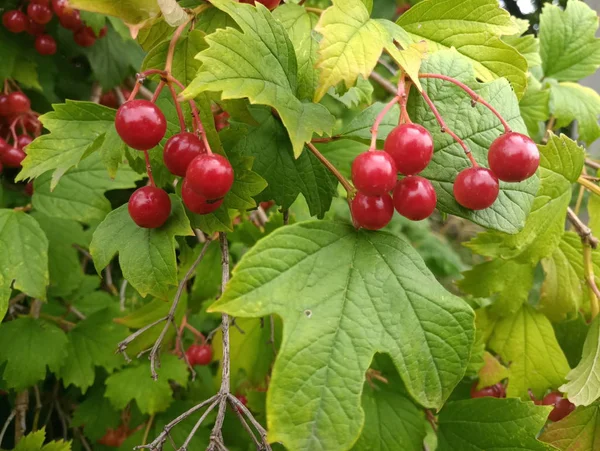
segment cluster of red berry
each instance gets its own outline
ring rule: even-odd
[[[90,47],[95,43],[96,39],[104,37],[107,31],[106,26],[96,35],[92,28],[86,25],[80,18],[80,12],[69,5],[68,0],[51,0],[52,6],[50,8],[50,0],[29,0],[25,13],[18,9],[6,11],[2,17],[3,26],[12,33],[26,32],[35,37],[35,48],[40,55],[54,55],[57,50],[57,44],[54,38],[49,34],[45,33],[45,25],[51,21],[55,13],[61,26],[72,31],[75,43],[82,47]]]
[[[491,386],[484,387],[478,390],[477,389],[478,382],[476,380],[472,386],[470,392],[471,398],[493,397],[498,398],[506,398],[506,389],[503,383],[501,382]]]
[[[240,3],[244,3],[252,5],[256,5],[256,3],[259,3],[271,10],[275,9],[281,2],[281,0],[240,0]]]
[[[214,154],[196,134],[183,131],[169,138],[164,147],[163,157],[166,166],[172,174],[183,177],[182,190],[182,199],[188,210],[198,214],[207,214],[219,208],[234,182],[234,172],[228,160],[220,155]],[[115,120],[116,131],[129,147],[146,152],[160,143],[166,132],[166,120],[162,112],[153,102],[146,100],[130,100],[119,107]],[[171,202],[167,192],[153,185],[137,189],[130,198],[128,207],[131,217],[138,226],[146,228],[157,228],[163,225],[169,217],[171,209]]]

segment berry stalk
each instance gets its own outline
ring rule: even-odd
[[[152,171],[148,150],[143,150],[144,154],[147,172],[148,177],[152,187],[156,186],[153,176]]]
[[[345,178],[325,156],[320,153],[312,143],[308,142],[307,141],[306,145],[310,150],[327,168],[338,180],[342,185],[346,191],[349,198],[354,197],[356,191],[349,182]]]
[[[177,99],[177,94],[171,83],[168,83],[167,85],[172,97],[173,98],[178,117],[179,121],[180,127],[181,132],[184,132],[186,129],[185,119],[184,116],[181,106]]]
[[[369,151],[373,151],[376,150],[376,143],[378,135],[379,126],[385,116],[395,104],[399,102],[401,98],[398,94],[389,102],[388,102],[377,116],[371,128],[371,141]]]

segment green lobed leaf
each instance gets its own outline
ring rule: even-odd
[[[360,396],[366,372],[375,352],[386,352],[390,354],[411,396],[426,407],[440,407],[464,374],[469,358],[474,333],[472,311],[463,301],[447,292],[439,285],[409,244],[390,234],[359,231],[346,224],[317,221],[297,224],[276,230],[261,241],[242,257],[224,294],[210,309],[242,317],[257,317],[274,313],[282,317],[284,326],[282,346],[273,369],[268,398],[268,428],[270,441],[278,441],[293,449],[346,449],[356,440],[364,420],[364,413],[360,407]],[[291,408],[302,404],[302,409]]]
[[[12,287],[21,291],[30,296],[44,300],[46,299],[46,288],[49,282],[48,261],[48,241],[42,229],[34,218],[21,211],[17,211],[10,209],[0,209],[0,278],[3,290]]]
[[[508,369],[497,360],[493,355],[486,351],[483,354],[484,364],[478,372],[479,382],[478,380],[477,389],[494,385],[508,378],[510,374]]]
[[[600,398],[600,360],[598,356],[600,353],[600,319],[598,316],[590,325],[583,348],[582,357],[578,365],[567,374],[566,378],[568,382],[560,387],[561,391],[565,392],[570,401],[576,405],[588,406]]]
[[[331,87],[343,81],[348,89],[353,86],[360,74],[366,79],[373,70],[382,51],[384,45],[389,38],[387,31],[377,20],[371,19],[369,11],[360,0],[333,0],[333,5],[325,10],[321,15],[314,30],[323,36],[319,42],[318,59],[315,66],[320,70],[318,87],[315,93],[315,101],[319,101]]]
[[[543,426],[551,409],[547,406],[537,406],[530,402],[522,402],[517,399],[501,399],[487,397],[453,402],[444,407],[439,417],[438,428],[438,451],[490,451],[494,450],[513,451],[548,451],[553,448],[535,439],[537,434]]]
[[[550,84],[550,112],[556,119],[556,127],[565,127],[577,119],[578,139],[589,145],[597,139],[600,135],[600,125],[597,118],[600,114],[600,96],[595,90],[576,83],[563,82]]]
[[[166,410],[173,401],[172,387],[169,382],[171,380],[185,388],[188,381],[188,370],[184,361],[171,354],[166,353],[161,356],[160,377],[155,381],[150,376],[149,362],[142,363],[135,366],[127,367],[109,376],[106,380],[106,391],[105,395],[110,401],[114,408],[121,410],[134,400],[142,413],[151,415]]]
[[[296,157],[302,152],[304,144],[312,138],[313,133],[330,133],[335,119],[324,106],[300,101],[298,97],[297,66],[295,51],[284,27],[279,21],[275,20],[269,11],[260,4],[256,7],[227,0],[216,0],[211,3],[216,7],[226,12],[236,21],[241,31],[232,28],[220,29],[205,38],[210,47],[196,56],[203,64],[197,76],[183,93],[188,98],[195,97],[200,93],[206,91],[222,91],[222,99],[248,98],[251,103],[264,104],[276,109],[288,131]]]
[[[515,48],[518,52],[526,58],[529,68],[542,65],[541,57],[539,52],[540,48],[539,39],[531,34],[521,36],[517,35],[502,37],[503,41]]]
[[[72,420],[72,425],[76,427],[83,427],[84,435],[95,441],[100,439],[105,435],[107,428],[116,429],[121,422],[120,414],[111,404],[109,400],[105,395],[105,390],[103,385],[97,384],[90,389],[87,393],[85,399],[77,405],[73,413]]]
[[[511,362],[507,396],[529,399],[529,389],[538,398],[542,398],[548,389],[556,388],[562,384],[566,375],[570,369],[566,358],[557,341],[550,321],[542,314],[527,305],[523,305],[521,309],[512,315],[497,320],[493,326],[488,343],[488,347],[499,355],[506,362]]]
[[[90,252],[94,261],[95,268],[99,272],[107,266],[117,253],[119,254],[119,263],[125,279],[143,296],[149,294],[162,298],[167,298],[172,286],[177,285],[177,266],[175,252],[175,236],[182,236],[193,235],[179,196],[171,195],[172,208],[170,217],[164,225],[157,229],[145,229],[137,226],[130,217],[126,204],[112,211],[98,227],[94,233],[90,247]]]
[[[497,0],[425,0],[413,6],[398,18],[397,24],[410,34],[414,42],[426,39],[430,44],[430,51],[454,48],[472,63],[478,78],[488,82],[503,77],[509,80],[518,98],[522,97],[526,88],[527,61],[516,49],[502,41],[499,36],[504,34],[511,35],[519,30],[504,9],[500,8]]]
[[[56,373],[60,367],[66,355],[67,338],[64,332],[58,327],[41,319],[34,319],[30,317],[23,317],[3,324],[0,328],[0,362],[6,362],[2,378],[8,387],[19,391],[30,387],[46,377],[46,367]]]
[[[45,427],[44,427],[22,437],[15,447],[13,451],[71,451],[71,443],[63,440],[52,441],[44,445],[45,438],[46,434]]]
[[[484,227],[509,233],[516,233],[523,227],[539,185],[539,179],[535,176],[520,183],[500,183],[501,190],[497,200],[489,209],[473,211],[460,206],[455,200],[453,194],[453,183],[458,173],[470,165],[462,147],[447,134],[442,132],[432,112],[422,98],[413,90],[408,103],[408,111],[411,119],[427,128],[432,134],[434,141],[434,155],[431,162],[421,175],[432,181],[437,194],[437,207],[443,212],[466,218]],[[423,79],[422,86],[436,106],[449,128],[465,141],[471,150],[476,161],[484,167],[487,163],[487,153],[491,143],[504,131],[497,118],[486,108],[479,104],[473,109],[470,99],[460,88],[443,80],[433,79]],[[504,79],[482,84],[477,82],[471,65],[455,51],[436,52],[427,60],[423,62],[422,72],[444,74],[467,84],[499,111],[515,132],[526,133],[525,126],[520,116],[517,100],[509,84]]]
[[[386,104],[377,101],[363,110],[358,114],[349,122],[345,124],[341,132],[341,136],[352,139],[363,140],[371,140],[371,128],[376,118]],[[379,126],[377,140],[384,140],[391,131],[397,126],[400,113],[400,108],[395,104],[383,118]]]
[[[569,0],[565,9],[561,10],[558,6],[545,3],[540,18],[540,28],[539,35],[544,75],[561,81],[577,81],[595,72],[600,65],[600,39],[595,37],[598,26],[598,13],[581,1]]]
[[[532,83],[530,78],[529,86],[519,103],[520,113],[526,125],[529,135],[535,137],[540,133],[540,123],[542,123],[549,119],[550,115],[549,103],[550,101],[550,90],[541,88],[541,86],[537,87]]]
[[[562,451],[594,451],[600,448],[600,404],[596,403],[586,407],[579,407],[562,420],[548,425],[541,435],[540,440],[549,444]]]

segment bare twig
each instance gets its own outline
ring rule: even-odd
[[[63,439],[67,441],[68,433],[68,419],[61,407],[58,398],[55,402],[55,407],[59,417],[63,431]]]
[[[583,243],[590,245],[595,250],[600,242],[600,240],[593,235],[592,231],[588,226],[584,224],[570,207],[567,210],[567,218],[573,225],[577,234],[579,235]]]
[[[39,419],[42,407],[42,404],[39,389],[37,385],[34,385],[33,387],[36,403],[33,422],[32,427],[32,431],[37,431],[38,427]]]
[[[118,105],[121,105],[125,103],[127,99],[124,96],[122,89],[119,87],[115,87],[114,90],[114,92],[117,98]]]
[[[551,116],[547,124],[545,133],[541,143],[546,145],[550,138],[550,136],[554,128],[556,122],[556,118],[553,116]]]
[[[600,163],[591,159],[587,158],[585,160],[585,165],[596,170],[600,170]]]
[[[94,103],[99,103],[101,95],[102,95],[102,89],[101,85],[97,82],[94,82],[92,86],[90,101]]]
[[[123,311],[122,312],[126,310],[125,301],[126,303],[126,290],[128,283],[127,279],[123,279],[119,290],[120,306],[120,311]]]
[[[8,417],[5,422],[0,433],[0,446],[1,446],[4,436],[10,424],[16,415],[16,410],[13,409]]]
[[[370,78],[381,86],[387,91],[391,94],[395,96],[397,93],[397,88],[395,85],[379,74],[374,71],[370,74],[369,78]]]
[[[584,265],[584,269],[586,281],[590,289],[590,301],[591,319],[593,320],[598,314],[600,310],[600,306],[599,302],[600,296],[600,291],[596,283],[592,258],[592,248],[589,243],[584,242],[583,245]]]

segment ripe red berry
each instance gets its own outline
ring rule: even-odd
[[[43,4],[35,3],[30,3],[27,8],[27,14],[32,21],[37,23],[43,25],[47,24],[52,18],[52,11],[49,6]]]
[[[93,45],[96,41],[96,37],[94,33],[92,27],[85,26],[74,32],[74,40],[76,44],[82,47],[89,47]]]
[[[170,214],[171,208],[171,202],[167,193],[163,190],[159,188],[151,186],[146,186],[136,190],[131,196],[128,203],[128,210],[130,215],[133,220],[139,227],[148,228],[157,228],[162,226],[167,220]]]
[[[3,24],[6,29],[13,33],[20,33],[26,31],[28,23],[28,19],[26,15],[22,12],[17,10],[11,10],[4,13],[2,17]]]
[[[55,54],[57,50],[57,46],[56,42],[52,36],[47,34],[43,34],[36,37],[35,42],[35,47],[37,52],[42,55],[51,55]]]
[[[382,228],[388,224],[392,218],[394,210],[393,202],[391,196],[386,193],[380,196],[370,196],[359,191],[351,202],[351,212],[356,226],[371,230],[377,230]]]
[[[33,36],[37,36],[43,34],[45,30],[45,26],[37,23],[33,21],[29,19],[28,18],[27,33]]]
[[[218,199],[224,197],[231,188],[234,181],[234,173],[230,163],[225,157],[217,154],[203,154],[193,159],[189,165],[186,172],[186,179],[191,189],[208,200]]]
[[[0,116],[2,116],[6,117],[11,115],[12,113],[11,108],[9,103],[9,99],[7,94],[0,94]]]
[[[5,167],[12,168],[19,168],[26,155],[23,150],[15,147],[10,147],[7,149],[5,149],[0,152],[0,159]]]
[[[476,389],[478,383],[476,380],[472,385],[470,393],[472,398],[492,397],[499,398],[506,398],[506,392],[503,383],[498,383],[494,385],[485,387],[479,390]]]
[[[392,158],[388,153],[381,151],[369,151],[358,155],[353,161],[351,171],[354,184],[358,191],[370,196],[374,196],[386,194],[394,188],[397,180],[397,172],[395,164]]]
[[[122,139],[128,146],[138,150],[147,150],[156,146],[163,138],[166,132],[167,123],[164,115],[160,109],[153,103],[147,100],[131,100],[120,106],[116,114],[115,121],[116,130]]]
[[[568,399],[564,398],[562,394],[558,392],[551,392],[544,397],[542,401],[542,405],[553,405],[554,409],[550,413],[548,418],[553,422],[559,421],[571,413],[575,409],[575,405],[571,403]]]
[[[57,13],[59,21],[62,27],[70,30],[75,32],[83,27],[83,23],[80,17],[80,12],[71,8],[63,10],[65,11],[61,14]]]
[[[436,193],[430,181],[420,176],[408,176],[398,182],[393,193],[393,200],[396,211],[403,216],[414,221],[422,220],[430,216],[433,212],[436,206],[437,198]]]
[[[187,132],[181,132],[169,138],[164,147],[163,157],[166,166],[172,174],[180,176],[185,176],[187,168],[193,159],[202,154],[207,153],[202,141],[195,134]]]
[[[511,182],[520,182],[532,176],[538,168],[540,159],[539,151],[535,143],[527,136],[515,132],[511,132],[502,135],[495,140],[491,145],[488,154],[488,160],[490,168],[500,180]]]
[[[10,148],[11,147],[4,139],[0,138],[0,156],[2,152]]]
[[[222,204],[224,199],[223,198],[215,200],[208,200],[194,191],[189,185],[187,178],[184,178],[182,185],[182,199],[185,206],[194,213],[199,214],[208,214],[218,209]]]
[[[212,350],[211,346],[207,344],[201,345],[192,345],[187,349],[186,354],[188,361],[192,366],[197,365],[207,365],[211,363],[212,359]]]
[[[254,5],[257,3],[260,3],[266,7],[270,10],[272,10],[276,8],[281,2],[281,0],[241,0],[241,3],[244,3]]]
[[[2,174],[3,170],[3,165],[0,159],[0,175]]]
[[[52,0],[52,7],[54,11],[54,12],[57,16],[61,16],[65,14],[70,13],[70,9],[72,12],[72,8],[69,5],[68,0]]]
[[[222,111],[221,113],[214,115],[214,119],[216,130],[219,131],[228,126],[229,124],[228,120],[230,116],[229,115],[226,111]]]
[[[433,155],[433,139],[429,131],[419,124],[410,123],[408,124],[402,124],[393,129],[385,140],[384,149],[393,159],[396,165],[398,172],[405,175],[412,175],[421,172],[429,163]]]
[[[498,196],[499,192],[499,183],[497,177],[488,169],[481,167],[472,167],[464,170],[459,173],[454,183],[453,190],[456,201],[464,207],[473,210],[481,210],[489,207],[494,203]]]
[[[108,28],[106,27],[108,26],[104,26],[99,32],[98,34],[98,38],[102,38],[106,36]]]
[[[27,135],[19,135],[15,144],[17,148],[23,149],[33,141],[33,140],[34,139]]]
[[[29,98],[22,92],[16,91],[8,94],[8,106],[10,110],[10,114],[20,114],[25,113],[29,111],[31,106]]]

